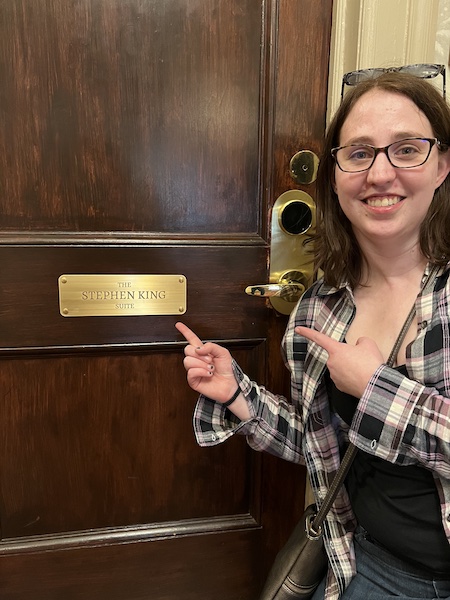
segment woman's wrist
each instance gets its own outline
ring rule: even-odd
[[[223,403],[222,402],[222,407],[226,408],[228,407],[235,402],[239,395],[240,395],[241,391],[240,387],[238,386],[236,390],[232,396],[229,400]]]

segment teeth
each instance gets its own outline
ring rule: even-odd
[[[376,198],[368,199],[367,201],[367,205],[374,207],[385,207],[394,205],[398,203],[401,199],[398,197],[386,197],[384,198]]]

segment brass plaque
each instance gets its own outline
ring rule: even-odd
[[[186,313],[187,280],[184,275],[152,275],[118,274],[111,275],[95,274],[64,274],[58,278],[60,311],[63,317],[102,316],[172,315],[177,315]]]

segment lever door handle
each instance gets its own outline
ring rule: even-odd
[[[248,295],[267,298],[268,297],[278,297],[288,302],[295,302],[300,299],[306,288],[304,284],[305,278],[304,274],[299,271],[289,271],[281,276],[278,283],[273,283],[257,285],[251,285],[246,288],[245,291]]]
[[[312,254],[305,249],[305,243],[314,235],[316,220],[315,204],[312,197],[304,191],[296,189],[286,191],[279,196],[273,206],[271,217],[269,273],[267,283],[250,285],[244,290],[248,295],[265,298],[266,305],[271,307],[281,314],[286,315],[290,314],[305,291],[313,283],[314,273],[314,260]]]

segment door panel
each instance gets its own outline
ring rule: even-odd
[[[2,331],[2,345],[16,352],[29,351],[34,347],[74,349],[86,345],[101,348],[106,345],[129,344],[142,346],[168,341],[173,343],[176,333],[174,323],[182,317],[201,332],[204,337],[226,339],[266,337],[265,319],[268,311],[263,303],[245,295],[244,290],[249,281],[266,279],[266,247],[260,243],[229,242],[221,244],[183,244],[125,246],[104,244],[100,246],[64,245],[11,245],[2,247],[0,270],[2,284],[0,295],[5,316]],[[63,274],[86,274],[183,274],[187,281],[187,310],[185,315],[153,316],[121,316],[121,311],[117,310],[117,317],[61,317],[59,304],[58,279]],[[186,382],[180,392],[185,394]],[[228,285],[232,276],[233,286]],[[176,350],[179,355],[181,344]]]
[[[215,598],[225,589],[231,598],[254,598],[254,590],[258,587],[257,568],[259,533],[251,537],[245,532],[238,532],[201,536],[201,545],[196,537],[189,536],[168,540],[103,546],[94,548],[69,550],[52,553],[51,560],[43,553],[4,557],[2,567],[2,575],[7,581],[6,597],[16,600],[31,596],[37,600],[71,600],[81,598],[104,598],[110,600],[167,598],[191,600],[202,598]],[[24,574],[31,571],[34,575],[24,579]],[[99,577],[99,568],[103,568],[103,576]]]
[[[259,199],[258,179],[260,151],[261,43],[264,39],[264,3],[259,1],[184,0],[78,0],[68,3],[51,0],[5,0],[2,4],[3,51],[2,80],[10,82],[3,102],[7,117],[2,143],[4,187],[0,206],[3,230],[30,228],[35,231],[117,231],[176,234],[259,233],[255,204]]]
[[[0,136],[0,406],[2,417],[0,444],[0,598],[154,600],[203,599],[254,600],[273,558],[303,509],[305,469],[250,450],[241,436],[211,449],[198,448],[192,432],[192,412],[197,395],[187,387],[182,361],[184,342],[173,326],[180,318],[201,336],[227,345],[247,374],[275,391],[289,395],[289,380],[278,349],[287,318],[276,313],[265,300],[244,295],[247,285],[268,282],[271,208],[283,191],[300,188],[314,197],[314,185],[297,186],[289,175],[289,158],[302,148],[320,153],[324,128],[332,0],[34,0],[5,0],[0,5],[0,73],[2,77]],[[107,275],[182,274],[186,281],[187,305],[181,314],[128,316],[65,317],[60,312],[58,278],[65,274]]]
[[[238,438],[220,448],[212,448],[209,452],[197,446],[189,428],[194,397],[170,403],[171,389],[181,389],[184,379],[178,354],[158,351],[154,353],[130,354],[121,353],[113,356],[42,357],[38,359],[4,360],[2,364],[2,379],[11,387],[1,400],[4,434],[1,440],[3,505],[2,536],[4,542],[11,538],[25,542],[29,536],[152,523],[152,529],[159,530],[155,524],[179,520],[205,519],[250,513],[253,519],[259,519],[255,498],[259,498],[258,455],[248,452],[244,438]],[[261,377],[257,365],[264,362],[264,343],[244,351],[236,347],[234,353],[248,370]],[[164,423],[164,436],[158,431]],[[84,536],[92,539],[94,530]],[[47,542],[57,544],[53,538]]]

